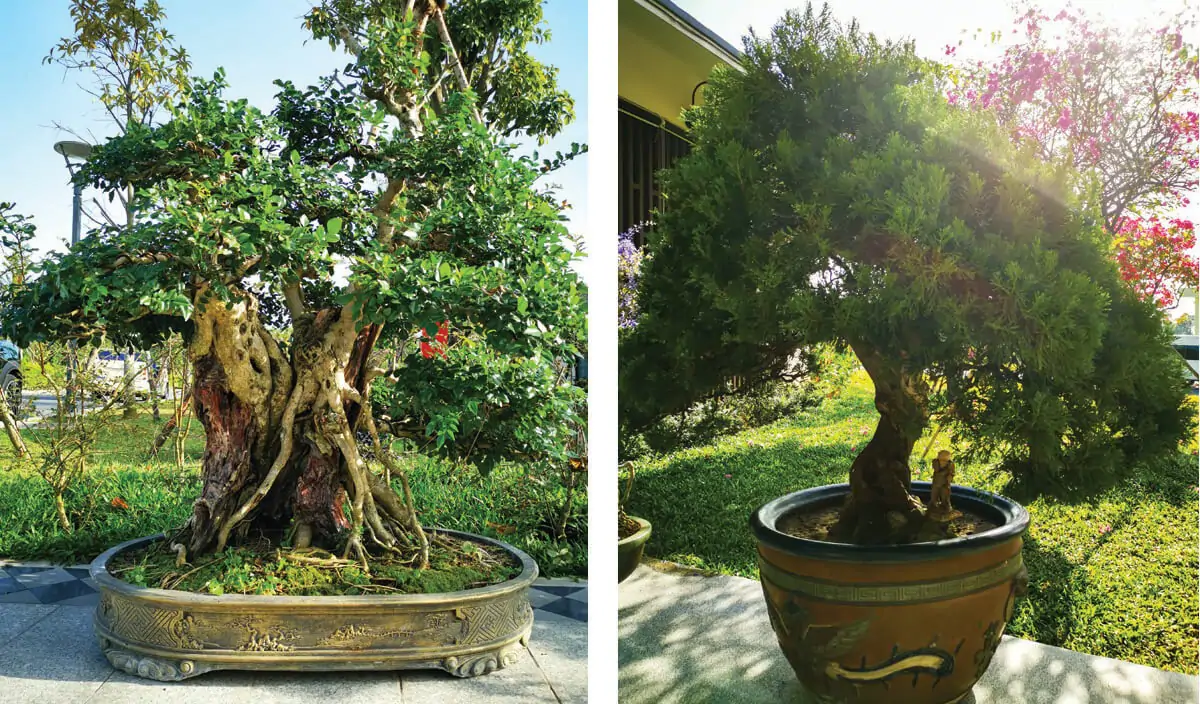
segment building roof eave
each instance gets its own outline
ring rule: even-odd
[[[689,36],[698,44],[706,48],[719,58],[731,65],[740,67],[741,52],[728,42],[669,0],[635,0],[640,6],[676,27],[680,31]]]

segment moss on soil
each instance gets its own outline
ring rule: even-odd
[[[497,584],[516,577],[522,568],[505,550],[439,534],[431,544],[429,569],[420,570],[401,560],[374,558],[368,562],[369,573],[357,562],[339,559],[326,551],[316,549],[294,550],[265,544],[230,547],[220,553],[202,556],[181,567],[176,567],[176,557],[164,540],[115,556],[109,564],[109,573],[133,585],[207,594],[245,594],[291,596],[321,596],[387,594],[426,594],[451,592]]]

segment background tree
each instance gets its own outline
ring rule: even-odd
[[[934,79],[936,72],[906,44],[884,43],[811,8],[786,15],[767,39],[748,38],[742,72],[718,69],[707,87],[706,104],[693,113],[695,149],[665,175],[664,193],[672,205],[658,217],[639,290],[640,320],[621,348],[621,411],[642,419],[660,394],[699,393],[725,375],[783,364],[793,350],[829,341],[851,348],[873,381],[880,418],[874,434],[850,467],[851,496],[834,535],[863,542],[910,540],[924,526],[923,508],[909,493],[911,450],[933,416],[952,421],[975,454],[999,451],[1010,466],[1065,483],[1092,481],[1128,461],[1175,448],[1185,429],[1184,388],[1179,358],[1167,345],[1162,315],[1120,281],[1095,209],[1084,208],[1074,171],[1044,162],[1032,150],[1015,148],[990,115],[951,109]]]
[[[1136,262],[1130,267],[1122,258],[1121,275],[1144,295],[1169,307],[1173,301],[1172,287],[1195,286],[1197,261],[1190,251],[1194,238],[1190,222],[1172,220],[1169,216],[1187,203],[1198,184],[1197,140],[1200,136],[1195,101],[1199,84],[1196,49],[1182,39],[1194,20],[1182,15],[1163,19],[1157,26],[1119,27],[1105,24],[1081,10],[1067,7],[1052,18],[1036,6],[1028,3],[1015,18],[1012,33],[1017,37],[995,61],[958,62],[949,96],[951,102],[993,112],[1017,142],[1031,145],[1044,160],[1060,160],[1100,182],[1096,197],[1108,232],[1117,238],[1118,253]],[[995,43],[1006,36],[998,31],[990,36]],[[957,54],[957,46],[947,46],[946,54]]]
[[[365,560],[367,551],[414,553],[427,565],[429,544],[418,522],[404,473],[385,450],[373,410],[373,381],[386,382],[396,424],[419,428],[418,447],[430,452],[473,452],[490,435],[493,455],[565,458],[581,392],[557,381],[585,334],[584,290],[569,266],[574,256],[553,195],[534,186],[541,171],[480,121],[480,102],[464,78],[448,31],[460,13],[477,12],[497,26],[521,25],[521,3],[461,2],[445,10],[435,3],[329,1],[314,7],[304,20],[314,37],[347,50],[351,63],[304,90],[282,82],[272,114],[222,97],[223,75],[196,81],[170,121],[155,127],[137,125],[97,150],[78,178],[103,189],[133,188],[133,226],[102,228],[66,254],[47,259],[34,283],[5,302],[5,326],[21,341],[65,335],[147,344],[176,331],[184,336],[193,368],[192,398],[206,435],[201,492],[188,525],[174,540],[189,554],[220,549],[252,531],[278,540],[289,530],[296,546],[323,545]],[[354,434],[366,431],[379,458],[404,487],[399,495],[364,462]],[[446,354],[424,358],[417,350],[421,332],[448,327]],[[569,114],[558,112],[523,130],[534,137],[557,130]]]
[[[120,134],[125,134],[136,125],[148,126],[187,89],[190,60],[186,52],[164,28],[166,16],[157,0],[73,0],[69,8],[76,34],[60,40],[44,59],[45,63],[56,63],[71,71],[90,72],[94,79],[93,88],[83,88],[99,102]],[[126,350],[124,364],[125,409],[128,416],[134,412],[132,386],[133,369],[132,350]],[[127,183],[123,190],[111,191],[109,196],[118,198],[124,210],[123,219],[127,227],[133,224],[132,185]],[[92,199],[100,214],[111,225],[117,222],[98,200]],[[157,396],[152,392],[156,421],[158,417]]]
[[[31,268],[34,251],[32,242],[36,229],[31,219],[14,211],[15,207],[14,203],[0,202],[0,285],[15,289],[25,285]],[[6,396],[0,399],[0,420],[18,458],[25,458],[29,453],[15,421],[12,399]]]

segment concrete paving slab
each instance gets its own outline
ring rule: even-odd
[[[986,674],[974,689],[974,704],[1002,704],[1010,702],[1025,702],[1032,704],[1194,704],[1200,699],[1200,688],[1196,677],[1156,669],[1127,662],[1093,656],[1017,638],[1005,637]]]
[[[34,702],[81,704],[151,702],[182,702],[186,704],[220,704],[294,702],[351,701],[366,704],[408,702],[548,702],[586,702],[586,621],[586,598],[569,601],[571,614],[563,615],[536,609],[533,640],[536,654],[526,650],[512,667],[480,678],[463,680],[437,672],[292,673],[214,672],[180,683],[160,683],[133,677],[111,668],[97,647],[91,624],[98,595],[90,592],[90,581],[77,569],[10,563],[4,574],[15,572],[10,579],[20,590],[0,595],[0,704]],[[535,591],[532,595],[545,595],[544,603],[568,602],[558,591],[586,595],[586,582],[553,581],[554,586],[571,586],[568,590]],[[39,594],[56,603],[38,604]],[[6,604],[5,600],[34,602]],[[71,579],[58,581],[64,574]]]
[[[97,647],[92,632],[92,610],[77,608],[57,608],[26,631],[0,647],[0,702],[52,702],[56,704],[84,704],[114,672]]]
[[[618,587],[619,689],[622,704],[659,704],[703,702],[809,702],[778,647],[757,581],[734,577],[660,573],[644,565]],[[988,672],[963,704],[1194,704],[1200,695],[1198,678],[1070,651],[1005,636]]]
[[[334,673],[218,671],[177,683],[160,683],[131,676],[118,671],[97,691],[91,704],[142,704],[152,702],[179,704],[240,704],[250,702],[257,704],[311,704],[315,702],[351,702],[396,704],[401,701],[400,680],[395,672]]]
[[[77,581],[75,577],[62,568],[58,567],[52,567],[48,568],[23,565],[21,566],[9,566],[5,570],[10,577],[14,578],[26,588],[31,588]]]
[[[539,609],[552,602],[559,600],[561,597],[550,593],[535,589],[531,589],[528,593],[531,606],[535,609]]]
[[[85,607],[94,609],[99,603],[99,593],[93,592],[55,602],[57,605],[76,607]]]
[[[549,681],[554,692],[561,702],[587,702],[588,644],[587,624],[578,622],[552,622],[544,620],[540,611],[535,619],[528,650],[534,660]]]
[[[26,590],[22,590],[4,594],[0,594],[0,604],[40,604],[42,603],[33,592]]]
[[[0,604],[0,647],[17,638],[39,621],[54,611],[57,607],[52,605],[30,604],[21,604]]]
[[[474,704],[481,702],[500,704],[558,704],[558,700],[546,678],[529,652],[524,650],[515,664],[484,676],[461,679],[442,672],[406,672],[401,675],[404,704]]]
[[[560,586],[578,588],[587,587],[587,580],[579,580],[568,578],[539,578],[534,582],[534,586]]]
[[[712,701],[732,704],[800,701],[800,688],[771,631],[758,582],[742,578],[664,575],[642,565],[618,587],[618,685],[621,704],[688,704]]]

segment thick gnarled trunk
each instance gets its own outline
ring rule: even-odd
[[[909,493],[911,482],[910,459],[914,446],[928,422],[927,389],[921,377],[906,370],[901,359],[891,360],[862,345],[851,345],[874,383],[876,409],[881,414],[874,435],[854,461],[850,474],[851,493],[831,534],[835,539],[862,544],[880,544],[912,541],[924,522],[923,504]]]
[[[219,550],[248,536],[277,541],[290,534],[296,547],[338,548],[365,561],[367,546],[386,551],[419,550],[422,565],[427,561],[427,545],[411,509],[411,498],[406,502],[370,471],[358,454],[355,430],[362,424],[375,435],[367,401],[372,372],[368,361],[380,331],[375,325],[359,331],[341,308],[324,310],[298,321],[288,359],[258,319],[253,298],[234,304],[210,302],[196,318],[197,331],[189,351],[195,366],[194,405],[208,436],[202,467],[203,488],[187,527],[176,543],[190,555]]]

